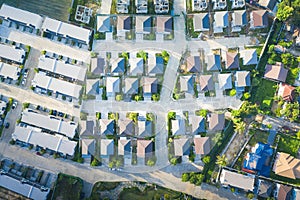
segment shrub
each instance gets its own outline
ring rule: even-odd
[[[183,173],[182,176],[182,181],[185,182],[189,181],[189,177],[190,178],[188,173]]]
[[[247,196],[248,199],[253,199],[254,198],[254,194],[252,193],[248,193]]]
[[[94,158],[92,162],[91,161],[91,166],[98,166],[99,165],[99,161],[98,160]]]
[[[16,141],[12,139],[13,140],[10,140],[9,144],[13,145],[17,142]]]
[[[229,95],[231,96],[235,96],[236,95],[236,91],[237,90],[234,89],[230,90]]]
[[[47,54],[46,53],[46,50],[42,50],[41,53],[43,55]]]
[[[30,103],[25,102],[24,104],[23,102],[23,109],[25,109],[29,107]]]
[[[172,165],[176,165],[178,163],[177,158],[173,157],[170,161]]]

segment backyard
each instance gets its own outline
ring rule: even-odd
[[[68,18],[69,14],[68,10],[71,6],[71,4],[72,0],[50,0],[52,1],[44,0],[38,0],[40,1],[32,0],[25,0],[27,1],[21,0],[0,0],[0,5],[5,4],[29,11],[35,13],[48,16],[51,18],[53,18],[64,21],[68,21]]]
[[[278,143],[277,152],[283,152],[288,153],[297,158],[298,150],[300,147],[300,140],[295,137],[294,137],[287,135],[282,134],[281,133],[280,138]]]

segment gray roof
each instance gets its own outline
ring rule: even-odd
[[[137,140],[137,157],[146,157],[147,154],[151,154],[153,151],[153,142],[150,140]]]
[[[187,71],[191,73],[200,73],[201,71],[200,57],[198,56],[190,56],[186,58],[186,63]]]
[[[131,151],[131,140],[127,139],[124,139],[122,138],[118,140],[118,155],[130,155]]]
[[[81,151],[82,155],[94,155],[95,151],[96,142],[95,139],[89,139],[83,138],[85,139],[81,139]]]
[[[102,16],[98,15],[97,18],[97,31],[100,32],[111,32],[112,30],[112,28],[110,20],[110,16]]]
[[[48,195],[50,191],[50,189],[43,190],[43,191],[37,187],[34,186],[27,183],[23,183],[19,180],[13,178],[8,175],[4,174],[0,174],[0,186],[7,189],[26,197],[30,199],[33,199],[46,200]]]
[[[61,61],[47,57],[43,56],[42,55],[39,59],[38,68],[51,72],[65,76],[73,79],[76,80],[84,81],[85,79],[86,71],[87,69],[86,68],[82,66],[74,65],[66,63],[63,61]]]
[[[224,27],[228,26],[228,11],[218,11],[217,13],[216,11],[214,15],[215,27]]]
[[[218,74],[219,88],[223,90],[232,89],[232,78],[231,73],[226,73],[228,74]]]
[[[101,119],[99,120],[100,124],[100,128],[101,134],[108,135],[113,135],[114,133],[114,131],[115,121],[111,119]]]
[[[133,94],[137,94],[138,92],[139,85],[139,81],[138,78],[125,78],[125,84],[124,93],[127,94],[131,95]]]
[[[10,78],[14,80],[17,80],[19,76],[19,74],[21,70],[20,68],[15,66],[0,62],[0,76],[1,76],[5,78]]]
[[[190,76],[180,76],[180,91],[184,92],[188,92],[193,93],[194,91],[194,81],[193,76],[189,75]]]
[[[91,72],[96,75],[98,75],[105,74],[106,66],[106,64],[105,59],[99,56],[98,57],[92,58],[91,59]]]
[[[237,71],[235,75],[236,77],[236,87],[242,87],[251,86],[250,73],[249,71]]]
[[[265,198],[271,197],[269,196],[272,194],[273,190],[274,186],[273,188],[273,183],[265,180],[259,180],[258,196]]]
[[[120,78],[118,77],[107,77],[106,80],[106,92],[109,93],[119,93],[120,91]]]
[[[96,95],[99,94],[99,89],[100,83],[99,79],[87,79],[86,82],[86,94],[92,95]]]
[[[185,120],[183,119],[174,119],[176,120],[171,120],[172,134],[175,135],[185,135],[186,133]]]
[[[214,87],[214,83],[212,77],[212,75],[200,75],[200,78],[199,79],[201,91],[211,91],[215,89]]]
[[[125,59],[123,58],[114,58],[116,59],[111,59],[111,73],[117,73],[121,74],[124,73],[125,69]]]
[[[43,18],[40,15],[32,13],[28,11],[19,9],[14,7],[8,6],[10,5],[3,4],[0,10],[0,16],[6,19],[14,20],[15,21],[20,22],[27,25],[28,26],[32,26],[36,28],[36,29],[40,29],[42,25]]]
[[[209,116],[208,120],[209,122],[209,130],[212,131],[220,131],[224,129],[225,121],[225,116],[222,112],[222,114],[212,113]]]
[[[282,64],[280,63],[278,63],[274,65],[267,64],[265,68],[265,72],[264,77],[270,79],[277,80],[275,81],[285,82],[287,77],[288,71],[288,69],[284,68]]]
[[[210,71],[220,71],[221,69],[221,57],[220,55],[212,54],[208,54],[207,57],[207,70]]]
[[[63,35],[65,37],[69,37],[86,43],[84,44],[89,44],[89,40],[91,32],[89,29],[87,29],[74,25],[66,23],[53,19],[46,17],[43,24],[42,28],[43,30],[53,32],[57,34]]]
[[[258,62],[258,58],[257,54],[256,49],[247,49],[240,51],[240,56],[243,60],[243,65],[256,65]]]
[[[95,125],[94,121],[90,120],[83,120],[85,121],[81,121],[80,125],[81,127],[80,136],[90,136],[94,135],[94,131]]]
[[[22,116],[21,121],[27,124],[34,125],[34,126],[55,132],[65,135],[68,137],[73,138],[75,134],[77,127],[77,125],[73,122],[67,122],[49,115],[45,115],[33,112],[32,110],[27,109],[22,112]]]
[[[133,121],[128,119],[123,119],[125,120],[120,120],[118,121],[119,129],[119,135],[124,136],[131,135],[135,135],[135,131],[134,131],[135,129]]]
[[[189,139],[185,138],[179,138],[181,139],[176,139],[172,140],[174,141],[174,150],[175,156],[180,156],[189,155],[190,151],[190,149],[191,145]]]
[[[73,97],[78,99],[80,95],[80,92],[82,88],[82,86],[78,85],[65,81],[55,78],[48,76],[42,73],[36,73],[34,78],[32,81],[32,85],[35,87],[39,87],[44,89],[47,90],[53,91],[54,93],[56,92],[69,96]]]
[[[147,34],[151,32],[151,28],[152,28],[151,26],[152,20],[151,16],[138,16],[134,17],[136,18],[136,24],[135,29],[136,27],[136,33],[142,33]]]
[[[12,139],[37,146],[37,145],[45,149],[49,149],[63,154],[73,156],[73,155],[75,151],[75,147],[77,146],[77,142],[68,140],[68,138],[60,135],[54,135],[42,132],[41,132],[37,129],[26,128],[24,127],[16,126],[13,134],[12,135]]]
[[[147,120],[143,121],[138,121],[138,136],[141,137],[147,137],[152,136],[153,132],[151,131],[153,131],[152,126],[152,122]]]
[[[101,156],[106,156],[113,155],[114,153],[114,140],[112,139],[101,139],[101,145],[100,143],[101,149]]]
[[[253,191],[254,189],[255,177],[253,176],[248,176],[233,172],[223,169],[220,176],[220,180],[221,184],[226,185],[228,185],[242,189],[246,191]]]
[[[145,73],[144,72],[144,60],[141,58],[131,58],[129,59],[130,71],[131,75],[135,76],[141,74]]]
[[[163,58],[159,56],[154,56],[156,57],[149,57],[148,60],[148,73],[151,74],[162,75],[164,71],[164,63]]]
[[[236,52],[226,52],[226,64],[225,68],[228,69],[238,69],[239,67],[239,60],[238,53]]]
[[[18,49],[12,46],[7,45],[3,44],[0,44],[0,57],[8,60],[13,61],[17,63],[22,64],[24,60],[25,56],[25,51],[22,49]]]
[[[117,18],[117,31],[124,30],[128,31],[131,30],[131,18],[130,16],[122,15],[118,15]]]

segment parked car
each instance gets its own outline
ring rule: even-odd
[[[12,105],[12,109],[15,109],[17,106],[17,101],[14,101]]]
[[[5,127],[7,130],[9,128],[10,124],[9,122],[6,122]]]

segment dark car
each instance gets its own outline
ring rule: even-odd
[[[9,128],[10,125],[8,121],[5,125],[5,128]]]

